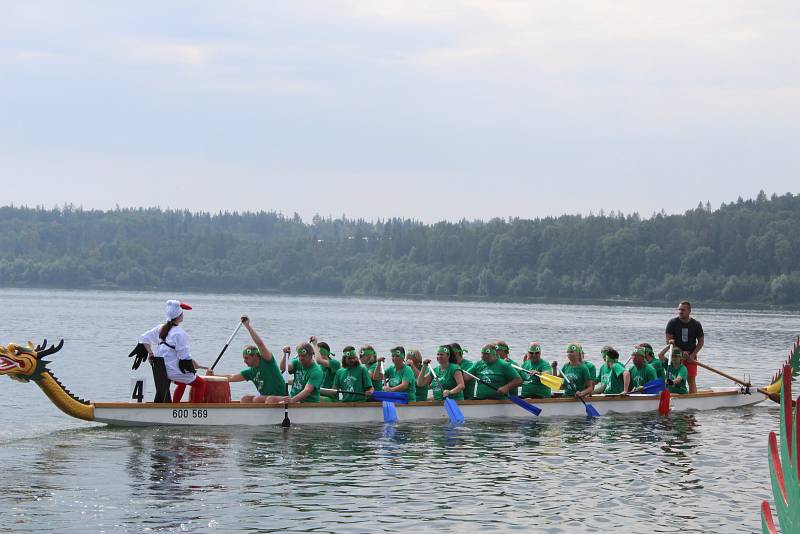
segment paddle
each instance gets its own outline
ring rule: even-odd
[[[362,392],[348,391],[337,389],[320,388],[321,393],[330,394],[348,394],[374,398],[374,400],[392,402],[402,404],[408,404],[408,394],[404,392],[375,391],[371,394]]]
[[[398,421],[397,414],[395,405],[393,402],[383,401],[382,403],[384,423],[394,423]],[[388,383],[385,378],[383,361],[380,361],[379,365],[381,374],[384,375],[384,384]]]
[[[536,406],[527,402],[520,398],[509,393],[505,395],[514,403],[524,409],[538,416],[542,410]],[[494,386],[481,378],[467,371],[462,369],[462,372],[485,385],[498,392],[500,390]]]
[[[285,390],[287,399],[285,405],[285,411],[284,418],[281,424],[282,428],[289,428],[291,424],[288,413],[289,398],[289,374],[288,369],[289,363],[288,359],[289,353],[284,351],[284,358],[285,364],[284,368],[283,377],[285,381]]]
[[[443,396],[445,410],[451,423],[458,424],[464,423],[465,418],[458,405],[453,399]],[[439,379],[432,366],[428,366],[433,379],[439,381]],[[438,385],[442,386],[441,381]]]
[[[634,389],[628,393],[647,394],[652,394],[659,393],[665,391],[666,385],[663,379],[655,379],[648,382],[642,386]]]
[[[699,361],[695,360],[695,363],[699,366],[715,373],[743,386],[748,387],[752,387],[752,384],[743,381]],[[762,388],[756,388],[758,392],[763,394],[775,402],[780,403],[780,397],[778,394],[772,393]]]
[[[208,370],[213,371],[215,367],[227,349],[229,345],[241,327],[244,323],[240,320],[236,328],[229,338],[228,340],[222,349],[220,353],[212,365]]]
[[[669,388],[665,388],[660,395],[658,409],[659,414],[665,416],[669,415],[670,410],[671,394]],[[671,367],[674,345],[670,343],[670,347],[668,359],[667,374]]]
[[[553,390],[558,390],[562,389],[563,379],[544,372],[535,372],[514,364],[510,364],[516,369],[524,372],[532,376],[537,376],[542,384],[543,385]]]
[[[579,399],[584,405],[587,416],[592,417],[602,417],[598,410],[591,404],[586,402],[583,398],[576,395]],[[562,369],[559,369],[559,374],[565,379],[570,386],[574,387],[572,383],[568,377],[563,373]]]

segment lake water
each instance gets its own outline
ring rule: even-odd
[[[655,414],[524,421],[469,422],[459,427],[421,422],[380,425],[274,428],[111,428],[72,419],[58,411],[35,386],[0,378],[0,506],[4,532],[189,532],[306,531],[333,532],[422,531],[472,532],[476,530],[546,532],[760,532],[759,502],[771,498],[767,460],[767,433],[778,428],[778,405],[767,403],[743,409],[677,414],[664,418]],[[211,364],[244,312],[271,348],[297,343],[313,333],[339,351],[343,345],[370,342],[384,355],[392,345],[420,348],[429,357],[440,343],[458,340],[475,354],[482,343],[499,337],[508,341],[516,358],[533,339],[542,343],[545,359],[563,361],[564,344],[579,341],[597,364],[599,351],[606,342],[627,352],[636,342],[660,343],[673,308],[455,302],[310,297],[186,294],[178,296],[193,306],[183,325],[192,338],[194,359]],[[50,365],[62,382],[81,397],[101,401],[127,401],[132,378],[150,370],[131,371],[127,355],[141,333],[161,321],[163,301],[174,296],[156,293],[21,290],[0,290],[0,343],[66,339]],[[703,360],[738,377],[750,372],[754,384],[765,384],[788,353],[793,337],[800,333],[800,316],[791,312],[698,309],[694,311],[707,333]],[[216,369],[231,374],[242,368],[238,349],[248,341],[242,330]],[[699,386],[730,385],[726,380],[701,369]],[[233,396],[251,393],[251,384],[232,384]]]

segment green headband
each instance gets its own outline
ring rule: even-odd
[[[638,355],[645,356],[646,354],[646,349],[643,347],[635,347],[631,354],[634,355]]]
[[[342,352],[342,356],[345,357],[353,357],[357,356],[355,349],[351,350],[347,350]]]
[[[361,349],[360,354],[362,356],[374,356],[376,355],[376,351],[372,348],[363,348],[365,349]]]
[[[534,343],[529,346],[528,352],[532,353],[536,353],[541,352],[541,348],[540,344],[536,343]]]
[[[444,345],[437,347],[437,353],[451,354],[450,353],[450,347],[445,345]]]
[[[321,355],[326,356],[335,356],[335,354],[330,352],[329,350],[322,347],[319,348]]]
[[[244,349],[243,350],[243,355],[258,355],[260,356],[261,354],[258,348],[246,348]]]
[[[298,348],[297,350],[297,354],[300,355],[305,355],[307,354],[307,350],[304,348]]]
[[[391,355],[394,356],[399,356],[401,357],[405,355],[404,352],[398,349],[394,349],[392,350],[391,351]]]
[[[496,349],[494,348],[482,348],[481,351],[482,354],[486,354],[496,356]]]
[[[495,348],[497,349],[495,350],[507,352],[509,351],[509,349],[508,345],[504,344],[497,344]]]
[[[566,347],[566,351],[569,352],[576,352],[580,353],[580,349],[577,345],[573,344],[571,344]]]

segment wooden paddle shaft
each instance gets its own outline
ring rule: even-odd
[[[715,373],[743,386],[748,387],[752,387],[752,384],[749,383],[732,376],[726,373],[699,361],[695,360],[696,364],[701,367]],[[762,388],[756,388],[759,393],[761,393],[774,400],[775,393],[774,395]]]

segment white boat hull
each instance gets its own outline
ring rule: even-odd
[[[242,404],[234,402],[226,404],[158,404],[94,403],[94,420],[116,426],[180,425],[187,426],[251,426],[280,425],[284,419],[284,405]],[[379,423],[383,421],[382,404],[373,402],[365,403],[327,403],[290,405],[288,413],[292,425]],[[703,410],[739,407],[759,403],[767,398],[761,393],[743,394],[736,388],[715,388],[692,395],[671,395],[672,411]],[[653,412],[658,409],[659,395],[601,396],[590,397],[589,401],[602,415]],[[537,417],[509,401],[459,401],[459,405],[467,420],[507,418],[512,419],[532,419]],[[398,421],[435,420],[446,422],[447,417],[442,403],[429,401],[397,406]],[[583,404],[576,399],[551,398],[534,400],[533,403],[542,409],[540,417],[573,417],[586,415]]]

